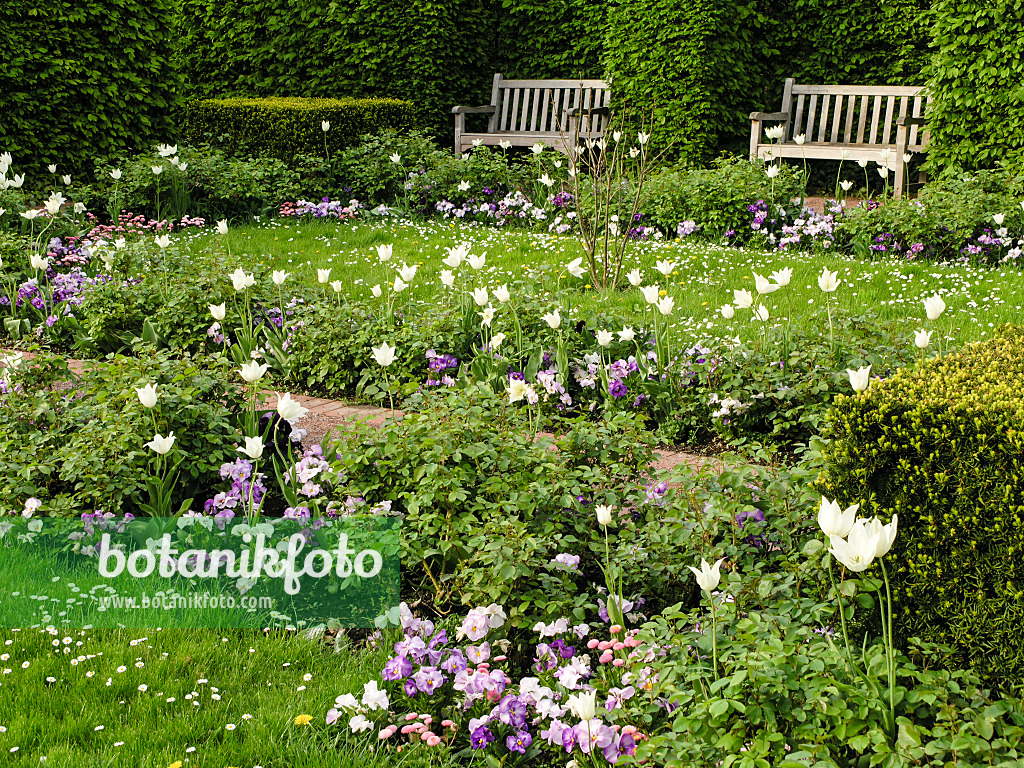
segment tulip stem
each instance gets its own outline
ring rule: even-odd
[[[713,631],[712,635],[713,667],[716,682],[719,678],[719,674],[717,662],[717,617],[713,594],[709,591],[708,593],[712,609],[712,615]]]
[[[894,691],[896,679],[895,650],[893,635],[892,600],[889,577],[883,559],[881,562],[886,592],[886,604],[882,611],[883,641],[885,642],[889,693],[890,722],[895,724],[895,695]],[[893,732],[889,735],[894,739],[897,733]],[[879,598],[881,604],[881,590],[879,589]]]

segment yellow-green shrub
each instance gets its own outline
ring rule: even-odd
[[[956,663],[969,664],[992,684],[1024,680],[1024,350],[1024,329],[1007,327],[991,340],[969,346],[957,353],[926,361],[915,369],[904,369],[863,396],[837,398],[830,415],[833,441],[827,450],[827,467],[820,481],[824,495],[837,497],[841,506],[861,502],[860,516],[879,516],[884,522],[899,514],[899,533],[892,553],[886,559],[893,576],[896,623],[901,636],[918,636],[952,646]]]
[[[200,143],[228,133],[238,145],[261,155],[289,159],[298,153],[323,153],[326,145],[333,152],[356,144],[360,135],[379,132],[385,129],[407,130],[413,124],[413,106],[410,102],[387,98],[339,99],[284,97],[264,98],[231,98],[190,101],[182,108],[181,137],[188,143]],[[322,121],[330,122],[330,129],[325,133],[322,129]]]

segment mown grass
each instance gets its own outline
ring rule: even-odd
[[[400,755],[372,747],[373,739],[350,737],[346,722],[327,729],[323,718],[339,693],[362,693],[362,683],[378,675],[387,656],[382,650],[341,648],[336,654],[326,642],[301,635],[255,631],[194,629],[139,631],[63,630],[55,634],[42,630],[0,630],[0,760],[3,764],[68,768],[166,767],[180,761],[184,766],[321,768],[325,764],[341,768],[406,764],[444,764],[447,757],[436,751]],[[298,715],[310,715],[309,724],[295,724]]]
[[[880,259],[870,263],[837,253],[763,252],[719,246],[694,240],[638,243],[627,254],[623,272],[639,267],[646,285],[657,283],[676,300],[668,331],[675,344],[712,343],[757,332],[749,310],[738,310],[731,321],[722,317],[717,308],[733,301],[733,289],[754,290],[754,271],[765,276],[786,266],[794,269],[791,284],[766,298],[770,321],[810,326],[827,324],[826,297],[816,282],[823,268],[838,272],[842,283],[830,298],[833,310],[852,315],[869,314],[902,330],[935,329],[934,340],[957,345],[983,339],[998,325],[1024,322],[1024,273],[1013,267],[992,268]],[[642,324],[648,308],[638,290],[627,285],[612,293],[587,287],[587,280],[564,277],[564,265],[584,253],[577,238],[441,222],[414,222],[386,219],[371,222],[295,221],[281,220],[233,229],[227,238],[232,255],[229,260],[220,240],[205,232],[192,233],[182,244],[190,249],[221,251],[227,266],[260,264],[292,273],[290,279],[316,284],[318,269],[331,268],[331,280],[340,280],[346,297],[371,300],[371,286],[392,283],[398,266],[416,264],[419,268],[410,288],[398,296],[398,304],[413,310],[418,304],[442,302],[446,291],[439,281],[447,248],[467,241],[474,255],[486,254],[486,266],[476,273],[465,262],[459,270],[459,286],[492,288],[527,277],[545,278],[553,308],[556,304],[555,285],[576,287],[572,300],[576,313],[594,310],[620,315],[628,324]],[[923,299],[935,293],[942,295],[949,308],[936,324],[925,320]],[[394,256],[388,264],[378,262],[375,246],[388,243],[394,244]],[[672,260],[677,266],[667,278],[654,269],[656,261]]]

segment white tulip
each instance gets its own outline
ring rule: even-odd
[[[639,269],[635,269],[627,274],[627,278],[631,286],[636,287],[640,286],[642,280],[642,276]]]
[[[758,293],[763,295],[765,294],[769,294],[779,289],[781,286],[773,283],[756,273],[752,273],[755,279],[755,286]]]
[[[471,267],[475,270],[480,270],[485,265],[486,255],[481,255],[479,256],[469,256],[468,261]]]
[[[753,296],[749,291],[744,289],[745,290],[734,290],[734,302],[737,308],[742,309],[750,308],[753,304],[754,301]]]
[[[582,257],[578,257],[565,266],[567,270],[573,277],[580,278],[584,276],[585,272],[582,266]]]
[[[253,275],[245,272],[240,266],[232,273],[229,276],[233,284],[234,290],[238,291],[242,291],[255,284],[255,279]]]
[[[641,291],[647,303],[653,305],[658,302],[660,288],[656,285],[641,287]]]
[[[780,170],[780,166],[775,164],[766,166],[765,171],[767,178],[773,179],[778,176]]]
[[[1005,215],[1001,213],[992,215],[993,222],[999,227],[1001,227],[1004,221]]]
[[[114,169],[109,172],[112,179],[116,181],[121,179],[122,175],[122,171],[119,169]]]
[[[607,526],[613,523],[613,507],[606,505],[596,505],[595,510],[598,523],[603,526]]]
[[[340,293],[342,290],[343,284],[341,280],[331,281],[330,285],[335,293]]]
[[[154,175],[159,175],[161,174],[163,170],[163,166],[156,165],[158,166],[151,166],[151,169]]]
[[[152,384],[148,384],[141,388],[136,388],[137,395],[141,403],[145,408],[150,409],[156,405],[158,397],[157,389],[157,385]]]
[[[403,264],[403,266],[398,270],[401,277],[405,282],[411,282],[414,278],[418,267],[415,265],[410,266]]]
[[[869,388],[870,380],[870,370],[872,366],[868,365],[867,367],[862,367],[855,371],[851,369],[846,369],[853,389],[858,392],[864,391]]]
[[[915,343],[917,347],[923,350],[929,346],[932,333],[932,331],[921,329],[915,330]]]
[[[760,305],[755,308],[753,312],[754,316],[758,318],[762,322],[766,322],[769,318],[769,311],[764,305]]]
[[[897,534],[898,519],[898,515],[894,514],[890,523],[884,526],[876,516],[865,524],[867,534],[871,537],[878,536],[878,541],[874,554],[874,558],[880,558],[889,552]]]
[[[818,524],[824,534],[829,537],[845,538],[852,528],[855,522],[859,504],[855,504],[842,511],[836,501],[830,501],[823,496],[820,503],[818,515]]]
[[[770,278],[776,282],[779,287],[787,286],[791,280],[793,271],[792,268],[785,268],[775,272],[770,275]]]
[[[145,443],[145,447],[149,448],[158,454],[165,455],[170,451],[173,446],[175,441],[175,437],[172,430],[166,438],[156,433],[152,441]]]
[[[845,567],[855,572],[861,572],[867,569],[873,560],[879,545],[880,537],[877,533],[873,535],[868,529],[865,520],[859,519],[854,524],[850,531],[846,540],[838,537],[830,537],[831,546],[829,550]]]
[[[701,589],[709,593],[716,589],[720,582],[720,567],[725,558],[721,558],[712,566],[707,563],[702,557],[700,570],[692,566],[687,566],[693,573]]]
[[[596,339],[599,346],[604,347],[608,346],[612,342],[614,335],[612,332],[605,330],[599,330],[596,334]]]
[[[619,337],[621,341],[626,342],[631,341],[635,338],[635,334],[634,330],[630,327],[624,326],[622,330],[618,332]]]
[[[823,268],[823,272],[818,278],[818,283],[821,290],[827,293],[834,292],[842,281],[838,279],[838,272],[829,272],[828,268]]]
[[[307,414],[308,410],[295,400],[287,392],[283,395],[276,393],[278,401],[277,407],[277,411],[281,418],[291,421],[303,418]]]
[[[735,313],[732,305],[726,304],[727,305],[722,305],[719,311],[725,319],[732,319]]]
[[[331,267],[326,269],[318,269],[317,271],[318,279],[318,283],[326,285],[330,280]]]
[[[674,298],[667,296],[660,299],[657,305],[658,310],[664,315],[669,315],[672,313],[674,306]]]
[[[371,292],[374,297],[377,298],[381,297],[382,293],[381,285],[377,284],[371,288]]]
[[[473,290],[474,300],[478,306],[485,306],[488,302],[488,293],[486,288],[482,287]]]
[[[442,270],[440,274],[440,278],[443,285],[450,288],[454,285],[455,278],[453,272],[449,270]]]
[[[222,303],[218,305],[209,305],[209,310],[214,319],[218,321],[224,320],[226,313],[226,303]]]
[[[494,289],[494,297],[501,303],[507,303],[511,297],[507,285],[504,284]]]
[[[561,322],[561,316],[557,307],[554,312],[543,315],[542,318],[552,329],[559,329]]]
[[[72,179],[71,175],[63,175],[62,178],[62,182],[66,185],[70,185]]]
[[[371,351],[376,362],[383,367],[389,366],[395,359],[396,347],[391,347],[385,342],[379,347],[371,347]]]
[[[244,381],[250,383],[254,383],[262,378],[270,367],[266,364],[260,364],[256,361],[251,361],[241,365],[239,372]]]
[[[401,156],[397,153],[393,153],[390,157],[391,162],[397,165],[401,163]]]
[[[393,285],[393,289],[395,293],[399,293],[409,286],[404,282],[400,276],[396,276]]]
[[[220,235],[226,235],[228,232],[228,223],[226,219],[221,219],[223,220],[218,220],[216,224],[217,230]]]
[[[535,154],[539,155],[544,151],[545,145],[541,142],[537,142],[531,147],[531,151]]]
[[[272,276],[273,283],[280,287],[286,280],[290,273],[283,271],[273,271]]]
[[[167,234],[160,236],[156,237],[154,241],[158,247],[162,249],[166,249],[170,244],[170,238]]]
[[[330,130],[330,122],[328,121],[322,121],[321,126],[322,131],[325,133]]]
[[[931,297],[924,299],[924,303],[926,310],[927,318],[932,321],[937,320],[946,309],[946,305],[941,296],[935,294]]]
[[[670,275],[675,267],[674,263],[670,261],[660,261],[660,260],[656,262],[656,267],[657,271],[661,272],[665,276]]]
[[[30,257],[30,261],[31,267],[35,270],[44,270],[48,269],[50,263],[48,257],[42,257],[34,253]]]
[[[244,446],[238,447],[237,450],[243,453],[253,460],[256,460],[262,457],[264,449],[264,444],[262,438],[258,436],[254,437],[244,436]]]
[[[844,192],[849,192],[853,186],[853,182],[848,180],[843,180],[840,184],[840,186]]]
[[[391,259],[393,252],[393,244],[384,244],[376,246],[379,261],[383,263],[388,261]]]
[[[48,165],[48,170],[51,174],[55,174],[58,167],[54,164],[50,164],[52,165]]]

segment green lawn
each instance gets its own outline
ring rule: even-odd
[[[130,766],[165,768],[180,760],[185,766],[320,768],[324,765],[354,767],[396,764],[391,755],[368,752],[366,737],[345,747],[348,720],[328,730],[323,719],[340,693],[362,693],[362,683],[379,674],[387,655],[379,650],[333,652],[331,645],[301,635],[235,630],[74,631],[0,630],[0,764],[78,768]],[[295,724],[295,717],[306,714],[312,718],[308,724]]]
[[[825,295],[816,284],[823,267],[838,272],[842,282],[831,298],[834,307],[851,314],[871,313],[904,329],[929,328],[956,344],[984,339],[999,324],[1024,322],[1024,274],[1016,268],[980,268],[885,259],[865,263],[850,256],[825,253],[777,252],[765,253],[714,245],[694,240],[638,243],[627,254],[624,271],[640,268],[644,285],[658,283],[677,302],[668,328],[676,343],[686,345],[754,334],[749,310],[738,310],[733,320],[724,320],[717,308],[733,300],[733,289],[754,290],[753,271],[765,276],[787,266],[794,270],[790,285],[766,297],[771,322],[826,324]],[[224,266],[261,264],[290,272],[296,278],[315,284],[317,269],[332,268],[330,280],[341,280],[343,293],[352,298],[371,299],[370,287],[392,283],[398,266],[416,264],[419,269],[409,289],[401,294],[396,305],[444,301],[440,277],[447,248],[467,241],[474,255],[486,255],[486,265],[477,273],[465,262],[458,270],[458,286],[494,288],[530,276],[547,276],[550,287],[568,262],[584,253],[577,238],[440,222],[409,222],[387,219],[353,224],[321,220],[302,223],[286,220],[235,228],[228,237],[233,256]],[[579,287],[583,294],[573,298],[577,310],[593,309],[621,315],[628,323],[641,323],[646,305],[638,289],[628,286],[613,293],[584,288],[586,281],[567,277],[560,284]],[[938,292],[949,307],[938,323],[927,323],[922,300]],[[221,249],[217,237],[204,230],[184,236],[189,249]],[[379,263],[374,246],[393,243],[394,256],[386,266]],[[670,260],[677,265],[668,279],[654,269],[656,261]]]

